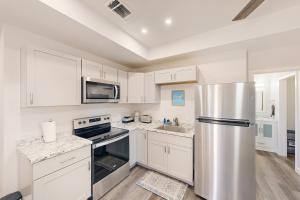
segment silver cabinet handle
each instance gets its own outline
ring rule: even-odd
[[[144,134],[144,139],[146,140],[147,139],[146,134],[145,132]]]
[[[176,74],[174,74],[174,80],[176,80]]]
[[[30,103],[32,106],[33,102],[33,93],[30,93]]]
[[[168,147],[168,154],[170,154],[170,147]]]
[[[164,152],[167,153],[167,150],[165,145],[164,148]]]
[[[92,170],[91,169],[91,163],[92,162],[88,161],[88,171]]]

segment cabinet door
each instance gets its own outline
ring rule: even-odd
[[[91,160],[92,159],[88,158],[62,169],[51,174],[43,177],[33,182],[33,199],[38,200],[84,200],[88,199],[91,195]]]
[[[148,156],[147,151],[148,147],[147,140],[147,131],[143,130],[136,130],[135,137],[136,135],[136,158],[137,162],[142,164],[147,165],[148,163]]]
[[[29,58],[26,67],[27,70],[22,72],[27,73],[26,78],[27,91],[26,94],[26,106],[50,106],[73,105],[79,105],[81,102],[81,95],[80,91],[81,79],[81,62],[80,58],[74,57],[56,52],[47,50],[29,49],[27,55]]]
[[[188,66],[190,67],[179,68],[175,69],[173,73],[173,80],[176,82],[192,82],[197,81],[197,67],[195,66]]]
[[[128,101],[128,95],[127,97],[128,89],[128,73],[124,71],[120,70],[118,70],[118,81],[120,85],[120,103],[127,103]]]
[[[158,84],[168,83],[172,82],[172,74],[170,70],[163,70],[161,71],[156,71],[155,74],[155,83]]]
[[[167,145],[166,143],[155,140],[149,139],[148,144],[148,153],[149,159],[148,157],[149,162],[149,166],[157,170],[165,172],[167,171]]]
[[[270,124],[263,123],[262,126],[262,136],[266,138],[271,138],[269,139],[273,138],[273,126],[274,125]]]
[[[131,103],[144,103],[144,73],[133,73],[129,72],[128,75],[128,102]]]
[[[93,78],[97,79],[101,79],[101,72],[102,74],[101,70],[102,68],[101,64],[94,62],[82,59],[82,76],[90,77]]]
[[[185,180],[191,183],[193,182],[193,150],[192,148],[182,147],[175,145],[171,145],[171,143],[168,147],[167,151],[168,155],[168,162],[167,167],[168,165],[168,173],[183,180]],[[177,161],[180,160],[180,162]]]
[[[105,80],[110,81],[117,82],[117,69],[115,69],[115,68],[104,65],[103,66],[102,71],[103,77],[101,77]]]
[[[130,144],[129,148],[130,147],[129,152],[130,160],[129,158],[130,167],[133,167],[136,163],[136,136],[135,131],[130,131],[129,134],[129,146]]]
[[[149,72],[151,73],[145,73],[145,103],[158,103],[160,100],[160,93],[159,86],[155,84],[155,77],[154,72]]]

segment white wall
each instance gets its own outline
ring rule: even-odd
[[[169,85],[161,86],[161,100],[160,104],[151,104],[137,105],[136,110],[140,111],[141,114],[148,114],[152,115],[154,121],[155,120],[161,120],[161,121],[165,118],[167,118],[171,120],[176,117],[178,117],[179,121],[180,122],[189,123],[193,123],[194,121],[194,88],[194,84],[182,84],[178,85]],[[185,105],[183,106],[173,106],[172,103],[172,98],[171,96],[172,90],[184,90],[185,92]]]
[[[3,58],[4,40],[4,36],[2,27],[0,25],[0,180],[4,180],[3,179],[2,175],[3,161],[3,101],[2,103],[3,97],[3,67],[4,69],[3,62]],[[3,185],[2,181],[0,181],[0,197],[2,196],[3,192]]]
[[[300,49],[300,44],[295,44],[293,45],[285,45],[272,48],[268,49],[253,50],[248,52],[248,66],[250,74],[250,76],[252,71],[260,72],[274,72],[289,71],[293,69],[299,69],[300,67],[300,59],[299,55]]]
[[[287,79],[287,129],[290,130],[295,130],[295,77],[293,76]]]
[[[4,107],[3,114],[5,117],[3,121],[4,126],[0,126],[3,130],[3,146],[4,152],[3,157],[0,162],[2,167],[1,180],[3,194],[18,190],[18,177],[17,168],[18,168],[16,147],[17,143],[20,139],[29,138],[37,136],[41,136],[40,123],[51,118],[57,122],[57,132],[64,132],[68,134],[72,134],[72,119],[82,117],[104,114],[112,114],[112,120],[119,120],[121,115],[130,113],[131,109],[130,105],[118,104],[106,104],[58,107],[32,108],[20,108],[20,48],[28,45],[33,46],[38,46],[59,51],[70,54],[75,56],[82,57],[127,70],[127,68],[99,57],[90,54],[56,42],[51,40],[11,26],[5,26],[4,31],[5,35],[4,46],[4,76],[3,85],[4,89],[2,98]]]
[[[238,51],[215,52],[211,52],[204,54],[196,54],[190,57],[172,61],[165,63],[146,67],[138,70],[143,71],[153,71],[191,65],[198,65],[198,72],[199,82],[202,84],[221,83],[238,82],[247,81],[248,76],[247,73],[247,54],[246,50],[236,50]],[[141,113],[152,115],[154,120],[161,120],[166,117],[172,119],[177,116],[181,122],[190,123],[194,123],[195,116],[194,111],[194,84],[182,84],[178,85],[161,86],[161,104],[159,105],[152,104],[146,105],[138,105],[137,108]],[[186,99],[183,107],[172,106],[171,94],[172,90],[184,90]]]

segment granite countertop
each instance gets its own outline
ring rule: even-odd
[[[84,147],[93,143],[89,140],[85,139],[69,134],[71,135],[65,135],[57,136],[57,140],[55,142],[47,143],[43,142],[41,138],[37,138],[29,140],[24,140],[19,143],[17,148],[19,152],[23,154],[31,163],[32,164],[34,164],[53,157]]]
[[[194,128],[192,125],[188,124],[180,124],[182,125],[179,125],[189,131],[185,132],[187,133],[183,133],[170,131],[155,129],[158,127],[162,125],[162,123],[160,122],[145,123],[137,122],[133,122],[125,124],[121,122],[116,122],[111,124],[114,127],[128,129],[129,131],[137,129],[141,129],[149,131],[157,132],[167,134],[174,135],[178,136],[183,137],[193,138],[194,134]]]

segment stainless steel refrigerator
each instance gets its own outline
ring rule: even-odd
[[[195,164],[194,168],[195,172],[195,185],[194,189],[196,194],[208,200],[256,200],[255,159],[255,98],[255,90],[254,83],[233,83],[230,84],[200,85],[196,87],[195,102],[196,115],[195,130]]]

